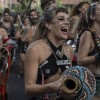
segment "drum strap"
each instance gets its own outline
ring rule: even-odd
[[[96,47],[99,52],[100,52],[100,39],[98,35],[96,34],[95,30],[90,29],[91,33],[92,36]]]

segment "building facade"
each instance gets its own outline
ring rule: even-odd
[[[78,4],[78,3],[83,1],[87,1],[91,2],[91,0],[61,0],[62,4],[69,4],[73,5],[74,4]]]
[[[0,8],[3,9],[7,7],[12,8],[12,6],[17,4],[17,0],[0,0]]]

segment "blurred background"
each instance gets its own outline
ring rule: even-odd
[[[29,9],[30,8],[39,8],[37,9],[41,10],[40,5],[40,0],[0,0],[0,11],[3,11],[5,7],[6,8],[10,8],[10,11],[17,11],[20,12],[18,11],[22,12],[25,8],[26,9],[30,2],[31,2]],[[58,4],[63,4],[67,6],[71,7],[75,4],[77,4],[82,1],[96,2],[100,0],[56,0],[57,4],[60,5]]]

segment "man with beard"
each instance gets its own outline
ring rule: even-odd
[[[29,17],[31,24],[32,25],[37,24],[39,17],[39,15],[36,9],[32,9],[31,11],[30,9]]]
[[[31,41],[33,36],[34,36],[35,32],[36,32],[37,26],[39,19],[39,15],[37,11],[35,10],[37,9],[32,9],[30,12],[29,16],[30,18],[31,25],[32,25],[29,30],[27,34],[27,41]],[[56,4],[55,0],[41,0],[41,7],[44,12],[48,9],[56,6]]]

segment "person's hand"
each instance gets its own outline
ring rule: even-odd
[[[58,93],[63,81],[65,77],[66,76],[61,76],[57,81],[53,82],[53,86],[52,86],[54,91],[57,93]]]
[[[77,96],[77,93],[78,91],[75,91],[76,87],[75,87],[75,90],[74,87],[72,87],[73,89],[70,89],[72,85],[70,85],[71,83],[68,83],[68,82],[72,82],[73,85],[74,80],[76,84],[76,82],[75,79],[69,75],[66,75],[66,73],[63,73],[59,79],[59,80],[56,81],[56,82],[54,82],[54,88],[55,88],[56,92],[60,97],[67,98],[69,100],[69,99],[71,100]],[[77,80],[78,83],[78,80]],[[68,84],[70,84],[68,85]],[[72,81],[71,81],[72,80]],[[67,82],[67,83],[66,82]],[[67,84],[68,83],[68,84]],[[70,86],[69,85],[70,85]],[[80,87],[79,88],[80,88]]]
[[[70,95],[65,92],[62,87],[63,85],[64,80],[68,79],[67,78],[67,76],[65,75],[63,76],[61,76],[57,81],[53,82],[53,90],[60,96],[66,98],[73,98],[74,96],[74,94],[72,94]]]

